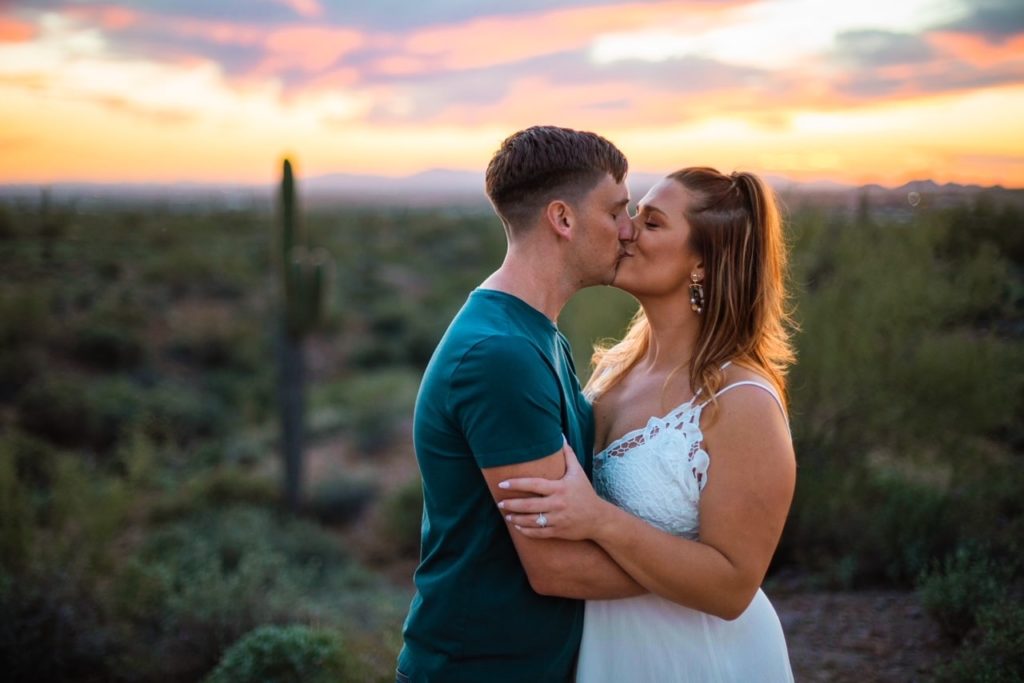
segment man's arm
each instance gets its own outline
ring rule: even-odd
[[[573,541],[558,539],[532,539],[508,529],[532,588],[539,594],[580,599],[616,599],[644,594],[648,591],[631,578],[600,546],[590,541]],[[560,450],[548,456],[524,463],[486,468],[482,471],[495,502],[523,494],[498,489],[498,483],[507,479],[521,477],[540,477],[559,480],[565,473],[565,457]]]

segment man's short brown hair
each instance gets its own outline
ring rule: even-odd
[[[528,227],[542,208],[555,199],[577,202],[596,185],[608,173],[618,182],[622,181],[628,169],[627,159],[612,143],[595,133],[550,126],[534,126],[515,133],[504,140],[486,168],[486,192],[497,213],[510,230]]]

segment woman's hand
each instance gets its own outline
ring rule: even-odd
[[[555,538],[578,540],[593,538],[595,530],[600,527],[600,520],[603,510],[608,504],[596,495],[572,448],[566,443],[563,448],[566,464],[566,473],[561,479],[527,478],[510,479],[499,483],[499,488],[536,495],[531,497],[505,499],[498,504],[506,520],[514,525],[519,532],[531,538]]]

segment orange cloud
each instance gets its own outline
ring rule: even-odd
[[[437,57],[437,66],[450,69],[483,68],[549,54],[577,50],[591,43],[596,35],[626,31],[653,26],[684,25],[692,29],[711,25],[717,18],[750,0],[709,3],[692,0],[684,3],[643,3],[555,10],[524,15],[488,17],[414,32],[404,45],[406,51],[415,55]]]
[[[8,19],[0,18],[0,42],[23,42],[31,40],[35,35],[35,29],[30,24]]]
[[[953,32],[937,32],[927,36],[930,43],[935,47],[977,68],[990,68],[1011,63],[1024,63],[1024,35],[1017,35],[997,44],[989,42],[979,35]]]

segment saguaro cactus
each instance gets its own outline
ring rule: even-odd
[[[297,511],[300,503],[304,441],[305,381],[304,341],[312,330],[323,321],[327,306],[333,272],[333,261],[325,248],[309,246],[298,216],[295,182],[290,161],[286,159],[283,164],[280,203],[280,232],[276,241],[276,259],[279,276],[280,291],[278,321],[279,400],[281,409],[285,499],[290,510]]]

